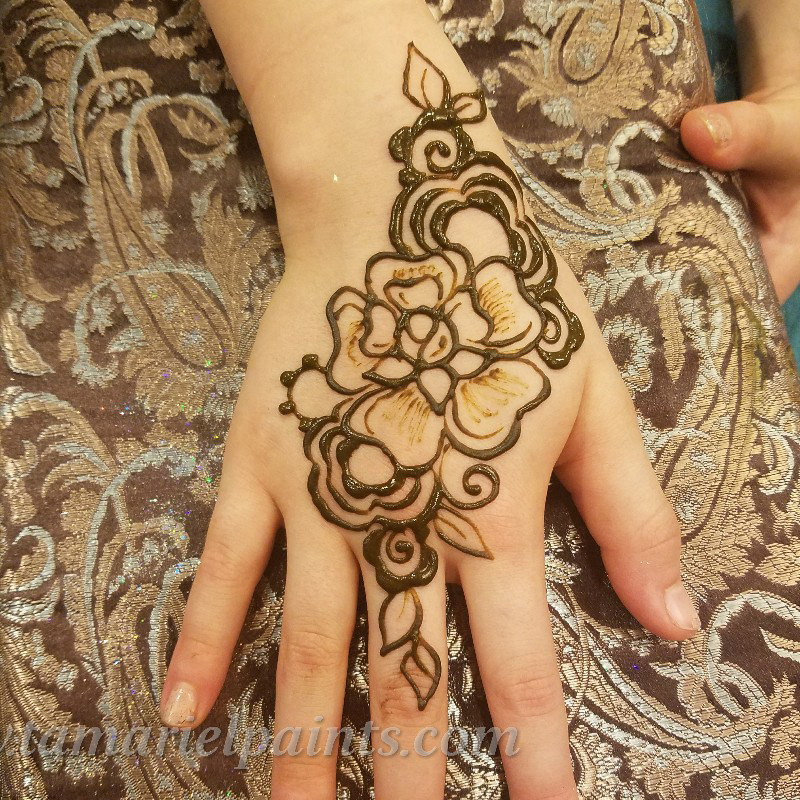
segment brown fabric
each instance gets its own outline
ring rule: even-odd
[[[225,432],[257,323],[281,274],[282,256],[270,191],[250,124],[195,1],[105,5],[77,0],[6,0],[0,7],[0,229],[3,367],[0,424],[4,511],[0,550],[0,708],[4,728],[67,726],[67,750],[80,726],[157,726],[158,695],[213,501]],[[637,405],[647,447],[684,526],[686,582],[699,603],[704,633],[682,646],[644,634],[610,590],[595,548],[561,488],[553,486],[546,520],[549,596],[568,706],[577,781],[584,797],[625,800],[788,800],[800,797],[798,683],[800,672],[800,495],[795,487],[800,453],[800,395],[777,305],[735,183],[692,164],[679,144],[676,126],[686,108],[709,99],[708,68],[694,11],[686,0],[442,0],[431,6],[489,97],[543,229],[579,276]],[[6,748],[0,759],[0,795],[5,798],[242,798],[268,787],[269,758],[253,754],[245,771],[234,769],[239,756],[186,757],[172,741],[163,756],[68,756]],[[271,724],[285,551],[277,547],[210,725]],[[489,725],[461,594],[453,589],[449,606],[451,724]],[[505,795],[498,759],[463,755],[449,760],[448,797],[490,799]],[[361,729],[368,716],[363,604],[352,649],[345,723]],[[340,798],[367,798],[371,782],[369,758],[354,755],[341,760]]]

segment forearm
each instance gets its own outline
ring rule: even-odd
[[[398,164],[390,159],[387,144],[393,132],[416,116],[402,92],[403,68],[411,41],[451,78],[452,85],[462,92],[476,87],[450,42],[433,19],[422,0],[321,0],[309,5],[288,0],[242,0],[234,5],[224,0],[203,0],[203,5],[250,113],[273,185],[284,239],[301,215],[287,212],[312,202],[316,210],[338,209],[336,214],[314,215],[331,218],[387,203],[396,193]],[[504,146],[495,125],[488,119],[470,129],[477,146],[502,151]]]
[[[743,93],[749,94],[762,90],[780,89],[791,83],[800,82],[800,0],[732,0],[737,30],[739,56]]]

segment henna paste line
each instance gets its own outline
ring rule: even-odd
[[[492,553],[467,513],[491,503],[499,495],[499,471],[486,463],[510,449],[519,438],[523,417],[547,399],[552,389],[544,368],[562,369],[583,342],[583,329],[556,289],[556,258],[534,222],[527,216],[520,181],[496,153],[477,150],[464,126],[481,122],[488,114],[482,90],[453,95],[445,75],[410,42],[403,78],[403,94],[422,111],[413,124],[398,129],[389,140],[389,155],[402,165],[398,175],[401,189],[390,211],[389,238],[394,251],[376,253],[367,261],[364,288],[345,286],[333,293],[325,309],[333,340],[332,356],[324,366],[315,354],[304,355],[300,367],[280,375],[288,396],[278,409],[297,418],[310,470],[307,489],[323,518],[346,530],[364,532],[363,552],[386,596],[380,608],[381,655],[403,649],[400,668],[423,710],[437,689],[441,676],[441,658],[422,635],[423,609],[417,589],[431,582],[438,569],[438,552],[427,541],[433,532],[442,542],[468,555],[492,559]],[[508,240],[507,253],[475,260],[467,247],[447,237],[453,216],[466,209],[485,214],[501,226]],[[326,416],[308,417],[299,412],[295,395],[303,374],[318,371],[340,399]],[[352,466],[359,451],[384,465],[390,476],[376,483],[366,482]],[[460,489],[449,488],[442,464],[454,454],[472,461],[462,472]],[[437,137],[421,145],[420,138],[433,132]]]

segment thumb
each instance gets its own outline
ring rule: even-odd
[[[633,404],[607,350],[600,347],[589,372],[577,420],[556,467],[556,474],[570,493],[593,538],[597,541],[612,586],[628,610],[650,631],[665,639],[680,640],[694,635],[700,629],[700,622],[693,604],[681,580],[681,531],[676,517],[662,490],[649,461],[641,437]]]
[[[713,168],[725,171],[741,169],[779,176],[795,172],[800,164],[800,145],[796,133],[800,120],[800,104],[788,101],[756,102],[749,100],[739,100],[727,103],[706,106],[691,110],[684,117],[681,124],[681,138],[686,149],[698,161]]]

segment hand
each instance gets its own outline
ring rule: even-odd
[[[727,171],[741,170],[743,186],[779,301],[784,303],[800,282],[800,141],[797,136],[800,125],[800,80],[753,92],[742,100],[694,109],[686,114],[681,124],[681,136],[685,147],[696,160],[715,169]]]
[[[633,406],[576,281],[561,259],[554,256],[526,211],[521,188],[479,91],[456,92],[441,71],[410,45],[404,83],[407,116],[391,140],[392,165],[370,158],[366,170],[356,162],[325,190],[304,198],[302,188],[278,204],[287,258],[286,273],[262,321],[227,440],[219,497],[164,688],[162,714],[168,724],[195,727],[206,717],[220,690],[254,588],[264,570],[278,525],[287,528],[287,574],[277,680],[275,731],[299,726],[301,755],[275,757],[270,796],[334,798],[336,757],[304,752],[312,727],[339,726],[359,576],[364,580],[369,616],[369,673],[376,798],[442,798],[446,757],[415,753],[415,738],[429,725],[424,748],[435,748],[447,728],[445,580],[462,583],[478,660],[494,726],[517,728],[517,756],[503,758],[511,797],[575,798],[565,712],[545,593],[543,522],[546,487],[555,468],[599,544],[612,585],[631,613],[655,634],[673,640],[688,638],[700,622],[681,581],[679,525],[646,458]],[[382,754],[381,730],[395,725],[407,758]],[[369,191],[400,166],[403,181],[396,198]]]

